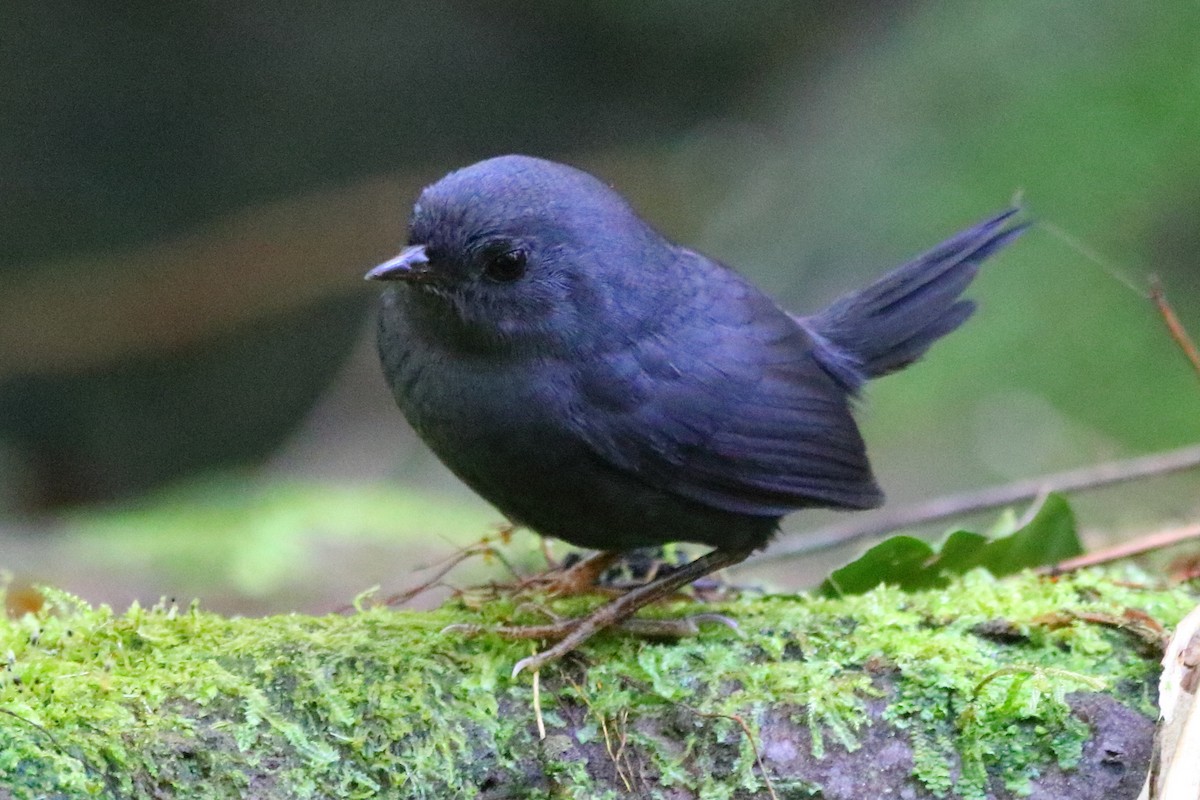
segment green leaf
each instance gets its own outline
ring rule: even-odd
[[[951,533],[937,550],[922,540],[906,535],[894,536],[871,548],[856,560],[834,571],[819,588],[827,596],[858,594],[885,583],[910,591],[946,585],[951,577],[981,566],[997,576],[1005,576],[1026,569],[1055,563],[1084,552],[1077,536],[1074,517],[1066,500],[1058,494],[1049,494],[1030,522],[1011,534],[992,539],[977,533],[959,530]]]
[[[1082,554],[1083,549],[1077,535],[1074,516],[1065,498],[1057,494],[1050,494],[1046,498],[1032,520],[1022,528],[1011,535],[994,540],[987,545],[979,564],[998,576],[1008,575],[1022,570],[1056,563],[1062,560]]]
[[[890,538],[871,548],[856,560],[834,571],[820,587],[820,591],[827,596],[839,596],[861,594],[881,583],[896,582],[895,577],[906,576],[910,579],[924,574],[924,566],[934,555],[934,551],[928,543],[910,536],[900,535]]]

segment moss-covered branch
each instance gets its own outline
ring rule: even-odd
[[[438,632],[453,622],[509,619],[515,611],[507,601],[421,613],[372,609],[348,616],[229,619],[192,609],[135,609],[119,615],[54,595],[44,611],[0,624],[0,798],[247,798],[654,797],[673,798],[826,797],[1004,797],[1033,790],[1036,796],[1063,798],[1135,797],[1149,756],[1159,652],[1146,635],[1153,626],[1125,613],[1132,608],[1170,626],[1196,601],[1185,592],[1141,590],[1115,584],[1097,572],[1054,581],[1027,576],[1001,581],[975,573],[948,589],[908,595],[887,588],[839,601],[780,595],[722,605],[718,610],[740,620],[741,634],[717,627],[694,639],[656,644],[613,633],[588,642],[579,659],[543,671],[536,696],[529,675],[512,682],[508,670],[531,646],[486,636],[465,640]],[[546,737],[538,738],[538,699]]]

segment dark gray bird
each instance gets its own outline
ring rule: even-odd
[[[516,666],[535,668],[568,652],[601,628],[626,619],[642,606],[714,570],[739,562],[769,541],[783,515],[804,507],[871,508],[883,502],[851,411],[852,400],[866,380],[904,368],[970,316],[974,304],[960,298],[982,261],[1020,234],[1011,209],[963,232],[816,315],[792,316],[728,266],[663,238],[606,184],[573,167],[525,156],[505,156],[484,161],[451,173],[423,191],[412,213],[408,247],[365,277],[390,282],[382,297],[378,341],[383,369],[399,406],[417,433],[454,473],[512,520],[541,534],[604,552],[581,565],[590,577],[622,550],[677,541],[696,542],[716,548],[707,555],[628,593],[587,617],[550,626],[506,629],[507,634],[559,639],[558,644]]]

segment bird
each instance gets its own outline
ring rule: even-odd
[[[615,598],[588,615],[547,625],[497,627],[503,635],[555,642],[516,664],[512,676],[551,664],[604,628],[628,623],[637,611],[708,574],[739,563],[770,542],[785,515],[804,508],[870,509],[884,502],[852,412],[865,381],[903,369],[969,318],[976,306],[962,296],[983,262],[1026,230],[1015,206],[962,231],[922,255],[810,316],[787,312],[733,268],[663,236],[614,188],[579,168],[531,156],[506,154],[457,169],[422,190],[412,210],[407,246],[364,276],[383,283],[376,339],[384,376],[406,421],[446,467],[514,524],[598,553],[573,566],[564,586],[593,579],[625,551],[679,541],[708,546],[711,551]]]

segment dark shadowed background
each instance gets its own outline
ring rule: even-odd
[[[1144,295],[1148,273],[1159,273],[1182,319],[1200,332],[1200,6],[1191,0],[1141,4],[1103,0],[932,3],[549,0],[303,3],[207,1],[182,4],[5,3],[0,14],[0,566],[18,582],[45,581],[115,605],[167,595],[239,611],[333,608],[376,583],[393,592],[417,580],[413,571],[493,531],[500,516],[456,483],[417,442],[386,393],[373,352],[372,291],[360,275],[403,242],[406,211],[421,186],[453,168],[490,155],[519,151],[580,164],[610,181],[667,234],[740,267],[792,309],[810,310],[1021,196],[1035,217],[1085,243],[1074,247],[1043,226],[991,263],[971,291],[981,311],[921,366],[872,386],[861,417],[882,484],[896,503],[1186,444],[1200,437],[1200,387]],[[1090,495],[1077,504],[1087,534],[1097,542],[1195,515],[1198,479],[1184,475]],[[774,585],[807,586],[834,560],[812,559],[779,566],[767,577]],[[453,585],[505,574],[495,561],[454,574]],[[813,512],[786,521],[792,536],[831,517]]]

